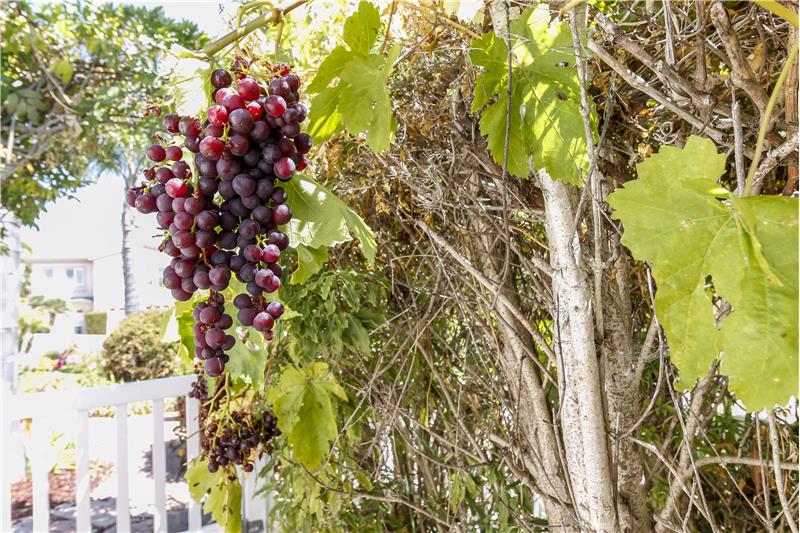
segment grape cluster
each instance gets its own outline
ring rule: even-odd
[[[265,85],[248,75],[237,62],[235,73],[219,68],[211,74],[213,104],[208,108],[204,122],[193,117],[168,114],[163,117],[163,127],[169,135],[147,148],[147,157],[156,164],[145,170],[143,184],[128,191],[127,202],[142,213],[156,213],[157,224],[166,232],[160,249],[173,259],[163,272],[163,283],[177,301],[187,301],[198,290],[209,290],[209,298],[196,304],[194,311],[195,354],[209,376],[221,376],[228,360],[227,352],[235,343],[235,337],[224,332],[234,324],[232,318],[224,312],[225,299],[220,293],[228,287],[232,276],[245,285],[247,291],[234,298],[238,320],[245,326],[252,326],[270,340],[274,323],[284,312],[280,302],[269,302],[265,296],[280,289],[283,269],[278,262],[290,239],[280,228],[292,219],[287,192],[279,185],[307,166],[306,156],[312,145],[310,135],[301,132],[300,125],[306,118],[307,109],[299,100],[300,78],[284,66],[273,69],[273,76]],[[187,152],[191,154],[193,166],[183,160]]]
[[[253,457],[261,457],[264,453],[271,454],[273,450],[271,439],[281,435],[275,416],[268,411],[258,414],[241,410],[233,410],[223,418],[220,412],[212,415],[209,411],[209,404],[232,400],[227,397],[227,389],[220,383],[220,388],[210,402],[206,381],[198,365],[195,371],[198,375],[188,396],[199,400],[200,404],[199,420],[200,424],[200,443],[202,457],[208,460],[208,470],[214,474],[220,466],[233,465],[241,466],[246,473],[254,470]]]
[[[272,452],[271,439],[282,434],[277,426],[277,420],[269,411],[259,415],[242,411],[232,411],[226,423],[211,422],[205,427],[200,439],[201,447],[208,460],[208,470],[213,473],[217,471],[220,466],[231,464],[240,465],[245,472],[252,472],[254,467],[252,461],[255,450],[257,456]]]

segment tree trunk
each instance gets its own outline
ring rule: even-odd
[[[595,345],[593,305],[589,283],[584,267],[581,250],[575,238],[573,202],[575,187],[554,180],[541,170],[539,176],[545,204],[546,228],[553,272],[552,285],[555,307],[552,312],[555,322],[555,345],[560,377],[560,420],[568,472],[575,508],[582,530],[596,532],[615,532],[620,530],[614,496],[616,492],[611,475],[610,456],[599,363]]]
[[[130,314],[139,310],[139,297],[136,284],[132,256],[131,235],[133,227],[134,208],[128,205],[127,201],[123,201],[121,217],[122,241],[121,256],[124,291],[124,310],[126,314]],[[126,188],[135,180],[135,176],[125,180]]]

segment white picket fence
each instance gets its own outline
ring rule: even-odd
[[[152,469],[154,497],[154,532],[167,532],[165,439],[164,434],[164,399],[184,396],[186,401],[187,462],[199,455],[198,416],[198,400],[188,397],[195,376],[187,375],[101,387],[9,396],[3,396],[3,431],[2,438],[4,443],[0,532],[12,532],[11,515],[11,481],[8,474],[13,468],[14,459],[6,447],[10,441],[11,429],[15,421],[31,419],[32,449],[27,451],[31,469],[33,504],[33,532],[48,532],[50,516],[49,500],[47,448],[50,444],[48,419],[77,415],[76,470],[76,532],[91,532],[89,452],[89,410],[113,405],[115,412],[117,458],[115,466],[117,483],[116,531],[122,533],[131,531],[129,502],[128,441],[128,404],[135,402],[152,401],[153,442],[152,447]],[[250,475],[243,479],[243,511],[246,521],[261,521],[263,531],[268,531],[268,500],[263,494],[256,498],[256,476]],[[188,510],[189,532],[202,531],[201,505],[191,500]]]

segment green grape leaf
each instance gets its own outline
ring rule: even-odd
[[[63,58],[54,63],[53,69],[53,73],[57,75],[60,78],[61,82],[65,84],[72,80],[75,70],[75,69],[71,62],[67,58]]]
[[[343,38],[352,51],[368,54],[378,37],[378,33],[381,27],[380,14],[377,8],[369,2],[362,0],[359,4],[357,11],[345,21],[343,34]]]
[[[615,217],[623,221],[625,230],[622,241],[638,259],[650,262],[657,286],[656,313],[668,339],[671,361],[680,369],[680,385],[687,388],[707,373],[712,361],[721,356],[721,371],[730,376],[730,388],[750,410],[755,411],[786,403],[791,395],[797,395],[798,367],[797,307],[798,233],[797,198],[759,197],[737,198],[716,183],[725,170],[725,155],[718,154],[713,141],[694,136],[688,139],[684,148],[662,147],[658,154],[637,166],[639,179],[614,192],[609,198]],[[728,316],[715,314],[713,291],[733,307]]]
[[[233,376],[242,379],[246,382],[252,384],[258,391],[264,384],[264,369],[268,353],[263,335],[251,328],[244,328],[233,313],[234,328],[240,327],[246,329],[246,340],[240,335],[236,333],[236,344],[227,352],[230,358],[224,369]]]
[[[320,270],[324,264],[328,261],[328,247],[312,248],[302,245],[297,245],[298,261],[298,267],[293,273],[291,279],[292,284],[304,283]]]
[[[214,521],[223,525],[225,533],[240,533],[242,526],[241,504],[242,494],[242,489],[238,479],[230,480],[226,475],[220,477],[221,480],[212,486],[203,506],[204,512],[210,513]],[[221,468],[217,473],[225,471]]]
[[[170,75],[170,84],[174,100],[174,111],[180,115],[201,116],[206,109],[211,89],[211,83],[210,79],[211,65],[207,62],[179,45],[175,44],[171,47],[170,53],[173,63]]]
[[[208,460],[195,459],[187,468],[185,477],[188,484],[190,495],[196,502],[200,502],[212,486],[219,482],[222,470],[212,473],[208,472]]]
[[[348,47],[338,46],[325,58],[308,88],[309,92],[316,94],[311,103],[308,131],[317,143],[324,142],[344,128],[352,134],[366,133],[366,141],[372,149],[378,152],[388,149],[396,124],[392,111],[386,81],[391,73],[393,64],[399,55],[400,47],[395,44],[385,56],[380,53],[371,53],[381,26],[378,9],[368,2],[362,0],[357,11],[346,20],[343,39]]]
[[[292,208],[293,217],[284,230],[288,235],[293,246],[303,246],[308,249],[317,249],[324,248],[348,241],[354,236],[358,239],[362,250],[370,265],[374,263],[377,248],[373,233],[360,216],[351,210],[345,203],[324,187],[301,175],[296,175],[292,180],[283,185],[288,195],[288,203]],[[321,254],[299,254],[300,266],[304,273],[313,270],[313,265],[321,259]]]
[[[584,126],[580,112],[580,86],[576,72],[571,32],[567,21],[551,24],[547,8],[537,7],[526,10],[510,24],[512,59],[508,168],[510,173],[522,178],[529,176],[531,156],[534,170],[545,169],[554,178],[577,185],[581,184],[579,169],[585,174],[588,170],[589,164]],[[508,47],[504,39],[490,32],[472,41],[470,57],[473,64],[481,69],[475,83],[472,110],[477,111],[487,105],[480,120],[480,131],[486,137],[490,151],[498,164],[503,164],[505,151],[508,96]],[[593,127],[597,120],[593,106],[590,110]]]
[[[333,396],[343,401],[347,400],[345,392],[337,382],[326,363],[315,362],[303,368],[285,367],[276,385],[271,387],[267,395],[267,401],[272,404],[281,432],[287,436],[296,460],[311,469],[318,467],[329,453],[331,444],[338,434]]]

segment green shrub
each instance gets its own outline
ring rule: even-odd
[[[107,314],[104,312],[88,312],[84,314],[84,330],[86,334],[105,334],[107,327]]]
[[[138,381],[175,375],[182,372],[183,367],[178,354],[178,342],[165,343],[161,341],[164,321],[167,313],[160,311],[148,311],[128,315],[108,337],[104,342],[102,363],[104,371],[114,380],[122,382]]]

